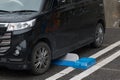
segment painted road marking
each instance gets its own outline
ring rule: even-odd
[[[120,45],[120,41],[119,41],[115,43],[102,50],[95,54],[89,57],[93,58],[97,58],[111,50]]]
[[[66,75],[74,70],[75,70],[75,68],[69,67],[67,68],[62,71],[61,71],[58,73],[54,75],[49,78],[45,79],[46,80],[55,80],[61,77]]]
[[[92,67],[83,72],[72,78],[69,80],[81,80],[88,76],[94,72],[101,68],[112,61],[120,56],[120,49],[119,51],[115,53],[109,57],[103,60]]]
[[[65,69],[50,77],[44,80],[57,80],[57,79],[62,77],[68,74],[74,70],[75,70],[75,68],[69,67]],[[102,50],[91,56],[89,57],[92,58],[90,57],[97,58],[111,50],[120,45],[120,41],[119,41],[115,43]]]

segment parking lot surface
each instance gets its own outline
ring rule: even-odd
[[[78,80],[76,79],[81,80],[120,80],[120,50],[119,52],[120,48],[119,42],[120,40],[120,29],[118,28],[112,29],[114,28],[107,28],[104,42],[102,47],[97,49],[93,48],[89,47],[91,46],[86,46],[77,50],[76,50],[71,53],[74,53],[78,54],[80,58],[83,57],[88,57],[92,55],[96,54],[101,51],[102,54],[104,52],[104,54],[96,58],[97,60],[97,65],[92,67],[97,69],[96,70],[91,68],[92,69],[84,70],[78,69],[74,69],[70,67],[66,67],[60,66],[51,65],[49,71],[42,75],[35,76],[31,75],[28,71],[21,71],[11,70],[4,68],[0,68],[0,80]],[[104,51],[107,50],[108,50],[107,46],[108,47],[115,44],[116,46],[117,47],[113,46],[111,50],[109,47],[110,50],[106,52]],[[55,76],[57,74],[60,76]],[[85,73],[87,74],[84,74]]]

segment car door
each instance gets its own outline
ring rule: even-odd
[[[80,45],[81,44],[89,41],[92,40],[93,36],[94,36],[94,32],[96,24],[95,22],[97,21],[96,18],[96,9],[94,8],[96,8],[95,4],[96,6],[95,1],[97,0],[73,0],[73,5],[75,9],[72,11],[72,13],[74,16],[73,21],[73,25],[77,26],[76,27],[76,33],[80,35],[78,36],[79,40]]]
[[[70,10],[71,4],[71,0],[54,0],[55,2],[53,3],[57,5],[54,5],[54,11],[53,15],[54,23],[54,27],[50,29],[54,30],[53,33],[54,37],[55,35],[56,46],[57,50],[66,49],[71,45],[73,44],[73,41],[72,40],[74,39],[74,35],[73,37],[71,31],[72,31],[68,25],[69,18],[67,17],[70,16],[70,12],[71,8]]]

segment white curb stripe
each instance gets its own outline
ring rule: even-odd
[[[109,57],[98,63],[94,66],[85,71],[70,79],[71,80],[81,80],[86,77],[90,75],[91,74],[104,66],[112,61],[120,56],[120,49],[119,51],[115,53]]]

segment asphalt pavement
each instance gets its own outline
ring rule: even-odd
[[[68,67],[59,66],[51,65],[50,69],[44,74],[42,75],[35,76],[31,75],[28,71],[20,71],[12,70],[4,68],[0,68],[0,80],[75,80],[74,78],[78,79],[79,80],[110,80],[120,80],[120,57],[118,56],[117,55],[120,53],[118,52],[120,49],[120,45],[119,45],[115,47],[104,54],[97,58],[97,64],[98,62],[99,66],[92,66],[98,69],[94,70],[96,69],[88,69],[88,71],[79,69],[75,69]],[[103,50],[102,52],[106,51],[104,49],[117,42],[120,41],[120,29],[118,28],[107,28],[104,42],[102,47],[100,48],[94,49],[96,48],[91,48],[90,46],[86,46],[82,48],[76,50],[71,53],[75,53],[78,54],[80,58],[83,57],[88,57],[97,53],[102,50]],[[55,76],[57,74],[61,77],[55,77]],[[110,60],[111,60],[110,63],[109,60]],[[114,59],[113,57],[114,57],[115,57]],[[112,57],[113,59],[112,61]],[[116,52],[116,55],[115,54]],[[109,58],[110,56],[110,59]],[[107,62],[108,61],[108,64]],[[105,63],[107,64],[104,64]],[[87,74],[84,74],[85,73]],[[84,78],[81,78],[82,77]]]

